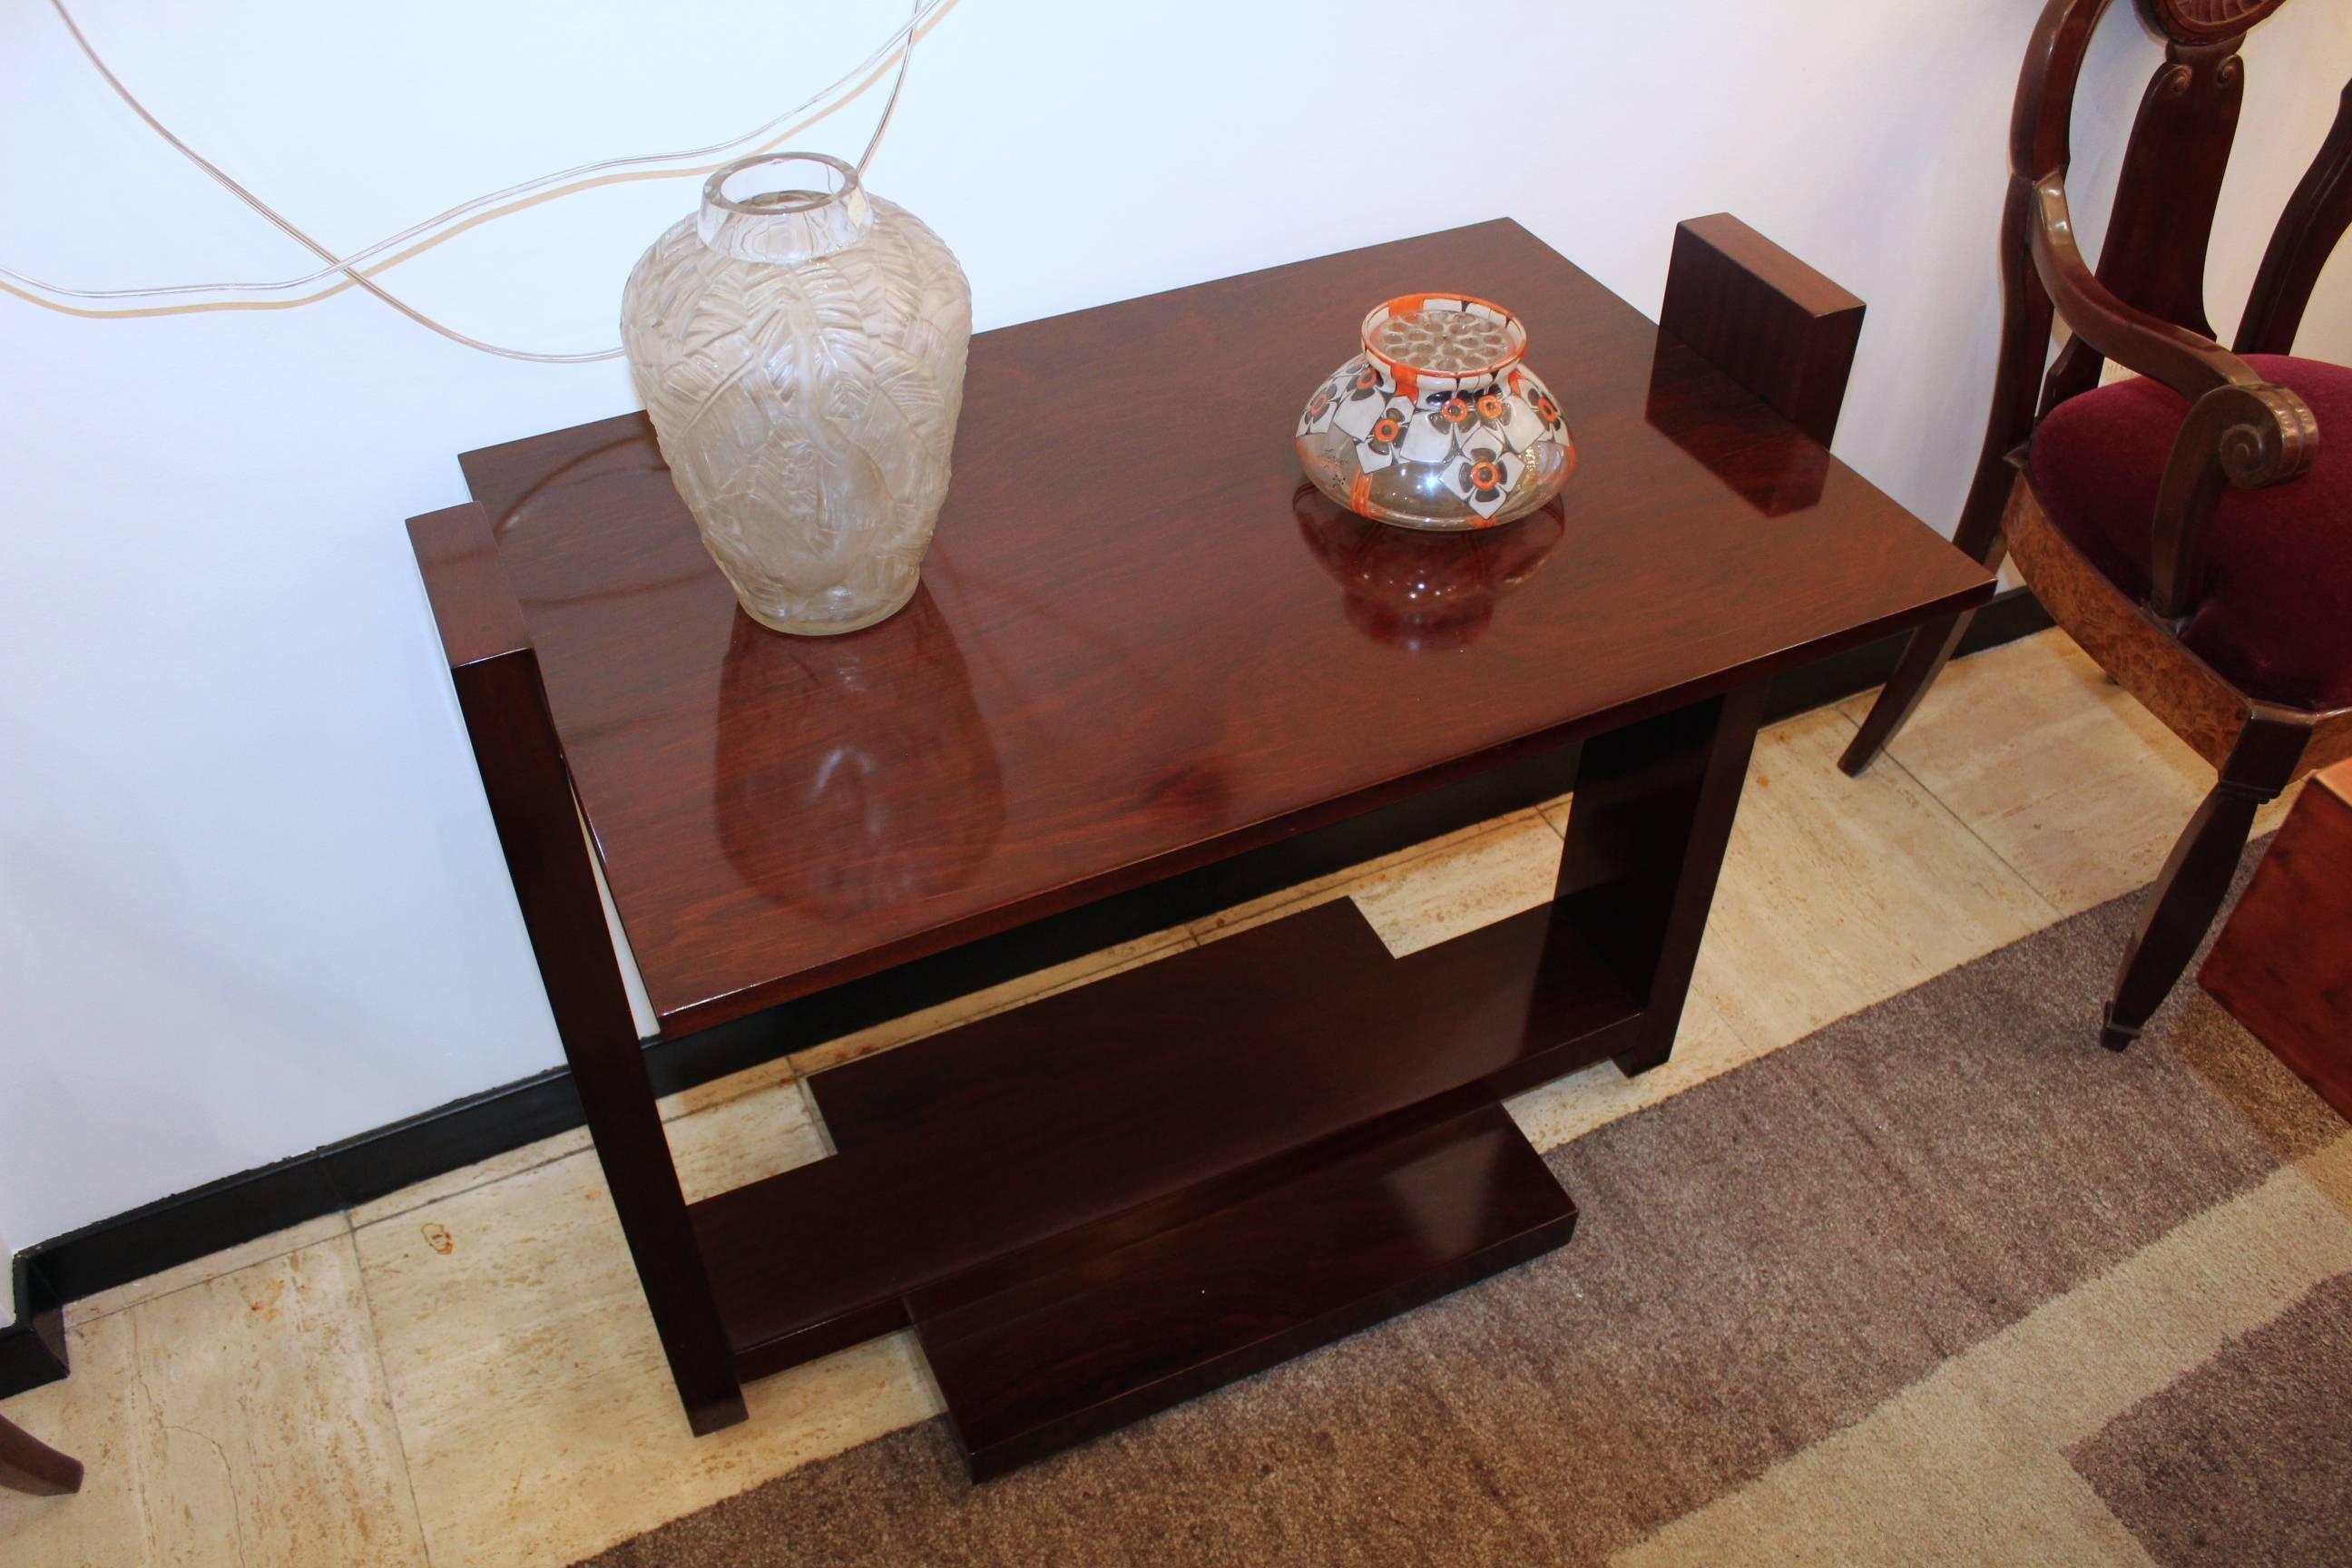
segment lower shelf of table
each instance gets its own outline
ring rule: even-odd
[[[1250,1374],[1566,1243],[1577,1220],[1574,1205],[1506,1112],[1494,1105],[1373,1146],[1286,1184],[946,1310],[916,1314],[917,1332],[974,1479],[985,1479]]]
[[[1398,960],[1348,900],[1339,900],[817,1076],[810,1084],[838,1151],[831,1157],[691,1206],[694,1226],[742,1373],[752,1378],[911,1323],[921,1340],[976,1476],[993,1473],[1179,1402],[1562,1243],[1575,1210],[1497,1104],[1508,1092],[1637,1047],[1643,1011],[1570,921],[1540,908]]]

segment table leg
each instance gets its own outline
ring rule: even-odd
[[[692,1428],[699,1436],[746,1417],[736,1364],[694,1237],[593,879],[533,658],[493,671],[469,666],[473,696],[466,704],[470,723],[478,703],[493,707],[517,721],[486,727],[517,741],[535,713],[545,745],[493,749],[477,731],[477,754],[551,1004],[605,1177]]]
[[[410,523],[498,832],[556,1024],[621,1224],[692,1430],[700,1435],[746,1419],[738,1363],[690,1224],[609,932],[534,647],[500,569],[483,510],[477,504],[427,515]]]
[[[1645,1006],[1639,1042],[1615,1060],[1629,1077],[1666,1061],[1676,1032],[1762,712],[1764,687],[1760,680],[1596,737],[1584,746],[1566,834],[1553,919],[1573,924]]]

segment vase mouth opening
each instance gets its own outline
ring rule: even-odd
[[[730,212],[756,216],[805,213],[846,199],[862,187],[856,169],[841,160],[821,153],[779,153],[755,155],[735,161],[715,171],[705,184],[705,201]]]
[[[1492,301],[1463,294],[1423,293],[1397,296],[1375,307],[1363,320],[1360,336],[1366,353],[1393,373],[1402,370],[1423,383],[1451,380],[1463,384],[1491,380],[1524,357],[1527,344],[1526,328],[1513,313]]]
[[[872,227],[871,205],[856,169],[839,159],[821,153],[783,152],[758,154],[735,161],[715,171],[706,182],[696,227],[705,245],[742,259],[789,264],[820,258],[860,242]]]

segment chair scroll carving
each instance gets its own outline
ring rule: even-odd
[[[2212,389],[2195,402],[2177,440],[2162,479],[2154,527],[2150,610],[2169,621],[2186,617],[2203,587],[2205,535],[2225,487],[2259,488],[2294,479],[2309,469],[2320,438],[2313,414],[2301,398],[2279,386],[2231,384]]]

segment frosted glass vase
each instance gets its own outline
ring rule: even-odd
[[[699,210],[662,234],[634,267],[624,291],[621,333],[634,378],[677,489],[748,616],[774,631],[814,635],[851,632],[888,617],[912,596],[947,488],[971,330],[970,287],[949,248],[912,214],[866,191],[850,165],[824,155],[786,153],[748,157],[716,172],[706,184]]]

